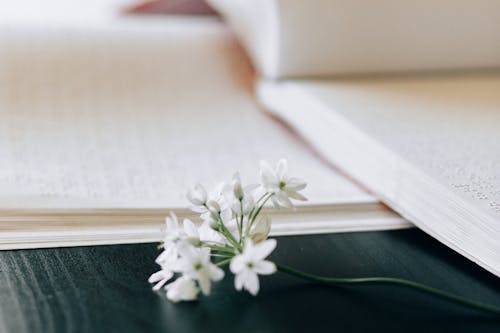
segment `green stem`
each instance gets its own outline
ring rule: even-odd
[[[223,260],[215,264],[218,266],[223,266],[229,263],[230,263],[230,262],[232,258],[228,258],[228,259]]]
[[[219,232],[221,232],[233,245],[237,249],[241,251],[241,247],[240,246],[236,240],[229,231],[224,224],[220,215],[220,212],[216,213],[211,210],[210,209],[207,205],[206,203],[203,205],[212,216],[217,222],[218,224]]]
[[[235,256],[233,255],[226,254],[216,253],[211,253],[210,255],[213,257],[227,258],[231,258]]]
[[[249,217],[249,223],[251,220],[251,218],[254,214],[256,209],[260,206],[260,202],[269,194],[269,192],[265,192],[255,203],[255,205],[251,211],[250,210]]]
[[[222,220],[220,218],[219,220],[219,230],[232,244],[237,250],[241,251],[241,247],[234,237],[224,224]]]
[[[260,198],[259,198],[258,202],[262,200],[263,200],[256,210],[251,212],[245,232],[245,236],[247,236],[256,218],[266,203],[274,194],[275,193],[271,193],[267,192],[267,193]]]
[[[439,289],[415,282],[403,279],[396,278],[382,277],[354,278],[338,278],[322,277],[300,271],[287,266],[278,264],[277,266],[280,271],[300,278],[315,282],[330,284],[388,284],[397,285],[417,290],[440,298],[478,310],[498,315],[500,315],[500,307],[482,303],[467,298],[443,291]]]
[[[236,240],[231,233],[224,224],[221,217],[220,218],[220,213],[216,214],[216,213],[210,211],[206,205],[205,206],[209,211],[212,215],[213,218],[217,220],[219,230],[226,238],[234,247],[240,251],[241,251],[241,247],[239,243]]]
[[[204,245],[208,247],[212,250],[216,251],[223,252],[234,255],[234,249],[230,247],[224,247],[215,245],[211,245],[206,243]]]
[[[239,242],[240,246],[242,246],[243,234],[243,221],[244,217],[243,210],[243,204],[242,199],[239,200],[240,204],[240,220],[238,226],[239,238]]]

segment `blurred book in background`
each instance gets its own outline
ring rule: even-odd
[[[132,4],[123,11],[129,14],[139,14],[162,15],[217,15],[217,12],[212,9],[205,1],[201,0],[150,0],[146,1],[142,1]]]

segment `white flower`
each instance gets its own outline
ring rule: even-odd
[[[244,197],[244,191],[242,187],[241,180],[238,172],[233,175],[232,184],[231,182],[232,192],[234,196],[237,200],[242,200]]]
[[[226,202],[222,192],[225,186],[225,183],[219,183],[214,190],[210,192],[206,201],[203,205],[199,206],[192,206],[191,209],[196,212],[201,213],[200,217],[205,221],[209,221],[211,226],[215,227],[218,222],[218,217],[221,212],[227,208]]]
[[[218,224],[221,219],[223,214],[227,213],[227,209],[222,210],[218,202],[213,200],[209,200],[207,203],[207,207],[208,207],[207,211],[200,215],[201,219],[207,223],[211,228],[216,228]]]
[[[156,261],[161,267],[161,270],[151,275],[148,281],[151,283],[155,283],[152,290],[158,290],[162,288],[168,280],[169,280],[173,277],[176,266],[178,259],[178,253],[176,247],[167,247],[157,258]]]
[[[166,218],[166,232],[164,240],[164,248],[175,247],[182,241],[186,241],[194,245],[204,242],[216,244],[225,244],[225,240],[222,235],[213,229],[207,221],[198,226],[188,219],[184,219],[182,226],[180,224],[175,214],[171,213],[171,216]]]
[[[215,265],[210,260],[210,248],[197,248],[187,243],[183,243],[178,248],[181,258],[181,262],[178,269],[187,277],[198,281],[203,294],[207,295],[210,294],[211,281],[220,281],[224,276],[224,271]]]
[[[203,222],[199,227],[195,225],[189,220],[185,220],[184,228],[189,230],[191,237],[187,239],[190,240],[190,243],[196,245],[199,241],[203,242],[218,245],[224,245],[226,242],[224,237],[218,232],[213,229],[208,221]],[[197,240],[197,243],[192,241]]]
[[[217,201],[213,200],[208,200],[206,204],[207,208],[209,212],[216,215],[220,214],[222,209],[221,208],[220,204]]]
[[[200,241],[208,243],[218,245],[222,245],[226,243],[226,241],[224,237],[218,232],[213,229],[207,222],[205,222],[199,227]]]
[[[178,252],[176,247],[170,246],[172,247],[167,247],[157,258],[155,261],[158,265],[163,266],[165,266],[174,267],[176,262],[178,258]]]
[[[174,213],[171,213],[169,217],[166,218],[166,230],[164,240],[164,245],[165,249],[182,241],[188,241],[194,244],[200,241],[198,232],[196,227],[193,222],[188,219],[184,219],[182,226],[180,224],[177,217]]]
[[[266,240],[270,232],[271,226],[271,220],[268,215],[265,215],[259,219],[252,227],[250,231],[250,237],[254,243],[258,243],[263,241]]]
[[[202,209],[199,207],[203,207],[206,203],[207,199],[207,193],[203,186],[201,184],[197,184],[194,188],[189,191],[188,190],[187,196],[188,200],[192,203],[193,207],[192,206],[193,210],[197,211],[199,211],[195,209]]]
[[[152,274],[148,280],[149,283],[155,283],[154,287],[153,285],[153,290],[158,290],[162,288],[165,284],[169,280],[173,277],[174,274],[170,269],[166,268],[162,268],[161,270]]]
[[[168,299],[174,302],[196,300],[199,290],[194,280],[184,276],[183,276],[166,286],[166,291],[167,289],[166,295]]]
[[[259,290],[259,283],[258,274],[263,275],[268,275],[273,273],[277,270],[275,264],[264,259],[273,251],[276,246],[276,240],[270,239],[255,245],[253,243],[249,238],[245,244],[245,246],[242,254],[236,256],[231,260],[230,269],[235,275],[235,289],[240,290],[243,288],[249,291],[252,295],[256,295]]]
[[[233,175],[232,183],[224,185],[223,191],[227,206],[231,208],[235,214],[241,214],[242,210],[244,215],[248,214],[255,206],[255,202],[252,191],[259,186],[255,184],[248,185],[242,188],[240,177],[238,172]]]
[[[206,190],[202,185],[198,184],[192,189],[188,192],[187,197],[191,204],[190,209],[195,212],[206,214],[210,212],[210,211],[215,212],[219,211],[225,208],[224,199],[222,193],[226,183],[219,183],[214,189],[207,194]]]
[[[288,167],[285,159],[281,159],[274,170],[267,162],[263,161],[260,162],[260,172],[261,184],[266,191],[274,194],[271,199],[275,205],[279,206],[280,205],[286,207],[292,207],[293,205],[289,198],[305,201],[308,199],[298,192],[306,187],[306,183],[300,179],[288,177],[286,174]]]

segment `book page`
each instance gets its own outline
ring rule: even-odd
[[[320,80],[291,80],[278,83],[263,82],[259,90],[263,102],[288,121],[327,157],[365,184],[392,208],[424,231],[496,275],[500,276],[500,245],[498,241],[500,233],[500,176],[500,160],[498,152],[500,113],[500,75],[493,71],[489,73],[449,73],[445,74]]]
[[[310,184],[304,193],[310,198],[309,204],[323,204],[351,202],[371,202],[375,199],[315,156],[303,143],[283,126],[261,112],[255,104],[252,94],[252,70],[232,35],[217,21],[210,19],[120,19],[114,22],[86,27],[52,27],[44,30],[37,27],[0,27],[0,203],[3,208],[121,208],[186,207],[185,192],[197,182],[210,186],[224,180],[229,181],[233,173],[239,169],[244,183],[257,181],[259,160],[264,159],[274,162],[283,157],[289,160],[290,174],[305,179]]]
[[[499,125],[500,121],[500,74],[497,70],[490,73],[458,73],[454,74],[403,78],[367,78],[334,83],[330,82],[307,83],[303,85],[311,95],[316,96],[347,118],[371,137],[395,153],[402,159],[431,177],[432,181],[440,184],[479,210],[475,213],[489,214],[496,222],[500,221],[500,156],[498,152],[500,137]]]

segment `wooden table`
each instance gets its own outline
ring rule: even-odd
[[[0,252],[0,332],[290,332],[500,332],[500,320],[407,289],[391,286],[335,287],[313,284],[280,273],[261,279],[261,293],[256,298],[234,290],[232,276],[228,275],[222,282],[216,284],[211,296],[192,303],[173,304],[166,300],[162,293],[152,291],[146,279],[158,268],[153,261],[157,254],[156,244],[127,245],[8,251]],[[416,229],[409,230],[285,237],[281,237],[272,258],[278,262],[318,274],[333,276],[362,276],[381,275],[408,278],[483,301],[500,305],[500,280]]]

